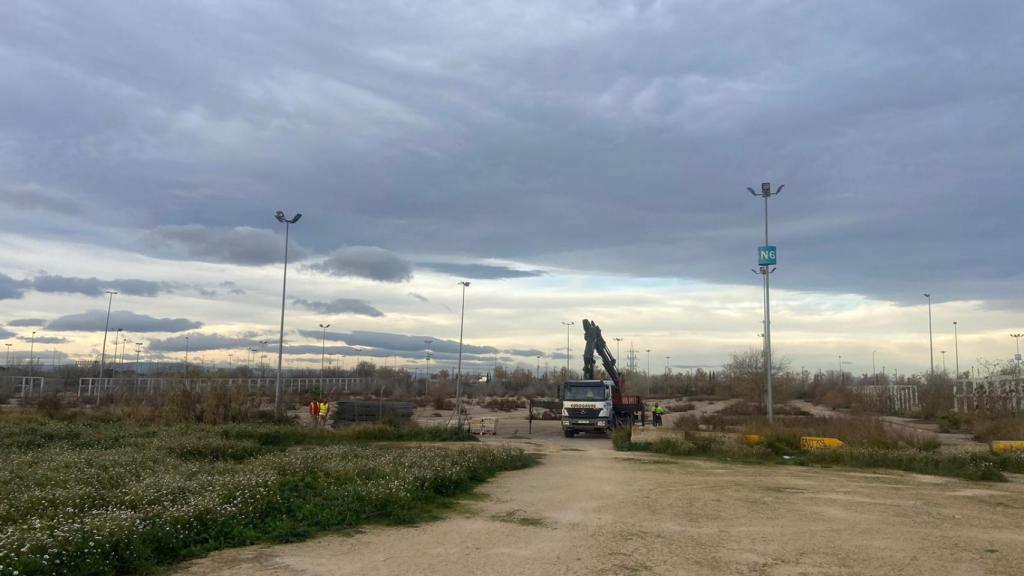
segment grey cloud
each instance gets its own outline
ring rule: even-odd
[[[16,333],[5,329],[6,328],[0,327],[0,339],[4,339],[11,338],[16,336]]]
[[[385,316],[382,312],[363,300],[346,298],[338,298],[328,302],[312,301],[300,298],[294,300],[295,305],[314,311],[326,314],[351,314],[375,317]]]
[[[245,295],[246,291],[242,288],[238,286],[235,282],[231,281],[222,281],[219,286],[227,290],[230,294],[235,295]]]
[[[45,325],[46,321],[45,319],[37,318],[23,318],[9,321],[8,323],[10,326],[25,327],[41,326]]]
[[[514,349],[503,351],[506,353],[510,354],[514,356],[521,356],[530,357],[543,356],[544,352],[540,350],[534,349]]]
[[[127,311],[112,311],[110,315],[110,330],[120,328],[129,332],[141,333],[162,332],[180,332],[201,327],[204,323],[181,318],[159,318]],[[51,321],[45,326],[49,331],[72,331],[103,332],[106,316],[106,310],[92,310],[87,312],[62,316]]]
[[[190,333],[186,335],[181,334],[162,339],[154,339],[149,342],[148,349],[157,352],[184,352],[186,348],[186,336],[188,337],[187,345],[189,350],[198,352],[216,350],[247,350],[251,348],[261,349],[259,342],[262,339],[253,335],[233,336],[227,336],[216,334]]]
[[[63,337],[53,336],[42,336],[38,335],[34,337],[34,342],[38,344],[58,344],[65,343],[69,340]],[[25,341],[32,341],[32,336],[19,336],[19,339]]]
[[[409,292],[408,295],[413,298],[420,301],[420,302],[429,303],[430,301],[428,298],[418,293],[413,292]]]
[[[246,265],[261,265],[282,262],[284,253],[284,235],[268,229],[247,227],[221,228],[210,227],[200,224],[161,225],[144,235],[141,240],[145,247],[153,254],[161,257]],[[306,258],[308,252],[294,240],[290,240],[289,260],[296,261]]]
[[[392,252],[379,247],[371,246],[354,246],[339,248],[335,250],[321,262],[312,266],[312,268],[337,276],[351,276],[386,282],[400,282],[409,280],[412,276],[412,268],[411,264]]]
[[[788,3],[767,11],[757,4],[638,2],[462,4],[431,11],[412,3],[326,3],[312,7],[273,0],[242,14],[213,3],[191,3],[168,13],[146,4],[97,0],[19,12],[0,21],[9,84],[21,89],[0,94],[0,110],[15,110],[0,134],[0,188],[35,182],[46,190],[73,190],[83,204],[105,206],[143,228],[154,229],[150,251],[185,258],[257,264],[279,261],[282,241],[277,234],[217,233],[242,223],[270,227],[268,206],[306,210],[292,237],[321,254],[342,243],[389,247],[401,253],[468,259],[500,259],[622,276],[690,277],[730,284],[757,281],[748,271],[761,236],[761,206],[744,191],[764,180],[787,183],[787,192],[772,201],[771,239],[781,247],[778,287],[853,292],[908,301],[926,288],[946,297],[1019,300],[1018,248],[1005,237],[1021,220],[1024,75],[1019,74],[1021,5],[917,1],[882,4]],[[372,269],[367,277],[407,279],[411,272]],[[0,297],[17,298],[20,291],[0,283]],[[191,29],[190,43],[179,42],[174,30]],[[770,29],[772,42],[763,35],[736,32]],[[36,224],[7,220],[30,232]]]
[[[17,280],[5,274],[0,273],[0,300],[7,299],[19,299],[23,296],[28,282]]]
[[[457,353],[459,348],[458,341],[426,336],[415,336],[380,332],[362,331],[355,331],[347,333],[332,332],[328,331],[325,338],[331,341],[342,341],[350,346],[361,346],[392,351],[421,352],[428,348],[436,352],[447,353]],[[494,347],[473,345],[463,342],[463,352],[470,354],[492,354],[497,351]],[[317,330],[300,330],[301,335],[320,340],[321,332]],[[424,340],[434,340],[430,345],[425,344]]]
[[[421,262],[417,266],[444,273],[465,278],[478,279],[503,279],[535,277],[543,275],[541,271],[531,270],[520,270],[502,266],[468,263]]]
[[[31,280],[31,289],[39,292],[56,293],[76,293],[91,296],[101,296],[105,290],[115,290],[125,295],[153,297],[166,289],[163,283],[137,279],[116,279],[107,281],[94,278],[70,277],[55,275],[42,274]]]
[[[81,211],[81,206],[75,199],[68,194],[53,190],[46,189],[37,185],[22,185],[0,190],[0,205],[11,211],[30,211],[47,212],[68,215],[75,214]]]

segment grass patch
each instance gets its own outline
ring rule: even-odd
[[[0,575],[62,574],[67,575],[148,573],[161,566],[223,548],[262,542],[298,541],[320,531],[348,529],[370,522],[408,523],[430,518],[451,505],[450,496],[461,494],[501,471],[527,467],[538,459],[515,448],[466,445],[458,448],[369,444],[384,439],[402,440],[441,439],[428,429],[386,431],[363,429],[340,431],[305,429],[288,425],[172,426],[138,426],[106,422],[66,421],[7,415],[0,417]]]
[[[1015,472],[1024,468],[1024,457],[1017,455],[996,456],[980,453],[941,453],[905,447],[889,448],[850,446],[838,449],[801,452],[788,437],[768,438],[762,445],[748,446],[734,439],[696,433],[687,433],[685,437],[661,438],[651,442],[623,444],[616,449],[633,451],[638,450],[683,457],[701,457],[732,462],[765,463],[891,469],[917,473],[986,481],[1007,481],[1003,471]]]

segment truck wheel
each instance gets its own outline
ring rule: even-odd
[[[574,430],[569,429],[565,429],[564,431],[563,429],[564,436],[567,438],[573,438],[576,434]]]

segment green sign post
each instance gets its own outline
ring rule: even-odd
[[[777,263],[777,247],[773,245],[763,245],[758,247],[759,259],[759,266],[775,266]]]

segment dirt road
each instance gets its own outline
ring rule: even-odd
[[[329,535],[299,544],[254,547],[220,552],[181,566],[174,573],[184,576],[370,575],[450,574],[495,576],[519,574],[603,575],[624,574],[779,574],[900,574],[1017,575],[1024,564],[1024,483],[988,484],[891,472],[873,473],[793,467],[735,465],[699,460],[680,460],[639,453],[616,453],[603,438],[556,439],[551,434],[547,440],[523,444],[547,454],[543,463],[531,469],[503,474],[478,489],[479,498],[469,499],[447,519],[412,527],[370,527],[354,535]]]

